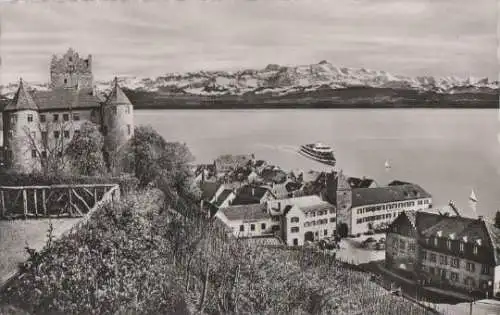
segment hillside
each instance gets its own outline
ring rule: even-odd
[[[365,314],[429,314],[426,310],[386,291],[369,280],[369,274],[353,270],[329,256],[317,256],[306,250],[295,251],[267,248],[224,237],[224,231],[216,225],[211,233],[206,224],[197,224],[193,221],[178,220],[161,209],[161,195],[152,191],[143,191],[128,197],[126,201],[113,206],[106,205],[78,230],[49,245],[42,253],[32,255],[22,276],[9,284],[0,304],[19,307],[32,314],[78,314],[85,313],[108,314],[230,314]],[[204,291],[205,278],[207,287]]]
[[[377,107],[385,108],[396,107],[435,107],[496,108],[498,104],[498,81],[491,81],[487,78],[427,77],[412,78],[388,73],[384,71],[338,67],[325,60],[316,64],[293,66],[284,66],[271,64],[262,69],[248,69],[237,71],[204,71],[168,74],[154,78],[120,77],[119,82],[138,108],[284,108],[288,107],[319,108],[325,107],[340,108],[358,107],[362,108]],[[17,82],[0,87],[1,94],[11,99],[17,88]],[[112,82],[96,81],[96,88],[101,92],[108,92]],[[46,90],[49,85],[30,83],[31,88],[38,90]]]

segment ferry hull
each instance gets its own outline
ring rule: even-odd
[[[299,155],[300,154],[303,156],[316,161],[320,163],[334,167],[336,164],[336,160],[332,159],[327,159],[321,158],[309,152],[302,147],[301,147],[299,151]]]

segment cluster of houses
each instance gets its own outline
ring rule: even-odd
[[[345,176],[342,171],[321,172],[296,170],[287,172],[262,160],[256,160],[253,155],[224,155],[215,160],[213,164],[196,166],[196,182],[202,191],[203,207],[214,218],[225,226],[230,234],[240,238],[277,238],[287,246],[301,246],[307,243],[335,237],[357,236],[373,232],[386,232],[386,268],[403,276],[420,280],[431,285],[444,286],[452,290],[478,291],[490,296],[500,295],[500,230],[481,218],[475,219],[461,217],[454,205],[455,215],[432,210],[432,196],[419,185],[401,181],[394,181],[386,185],[381,185],[372,179]]]

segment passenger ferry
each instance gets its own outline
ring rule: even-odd
[[[299,151],[300,154],[304,156],[314,160],[321,163],[332,166],[335,166],[336,162],[332,148],[328,146],[318,142],[319,143],[301,145]]]

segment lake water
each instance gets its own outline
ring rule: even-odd
[[[500,145],[497,135],[499,131],[499,118],[497,110],[410,109],[346,110],[333,109],[297,110],[280,110],[140,110],[135,113],[136,125],[152,125],[167,141],[186,142],[199,162],[210,162],[220,154],[255,153],[256,158],[267,160],[286,169],[323,170],[328,168],[296,154],[297,147],[301,144],[320,141],[333,146],[337,160],[337,169],[343,169],[350,176],[365,176],[373,178],[383,185],[394,179],[417,183],[432,194],[436,206],[446,205],[451,198],[465,215],[472,217],[473,213],[468,204],[468,197],[473,188],[478,199],[477,213],[492,219],[496,210],[500,209]],[[390,161],[392,168],[387,172],[384,165],[386,160]]]

